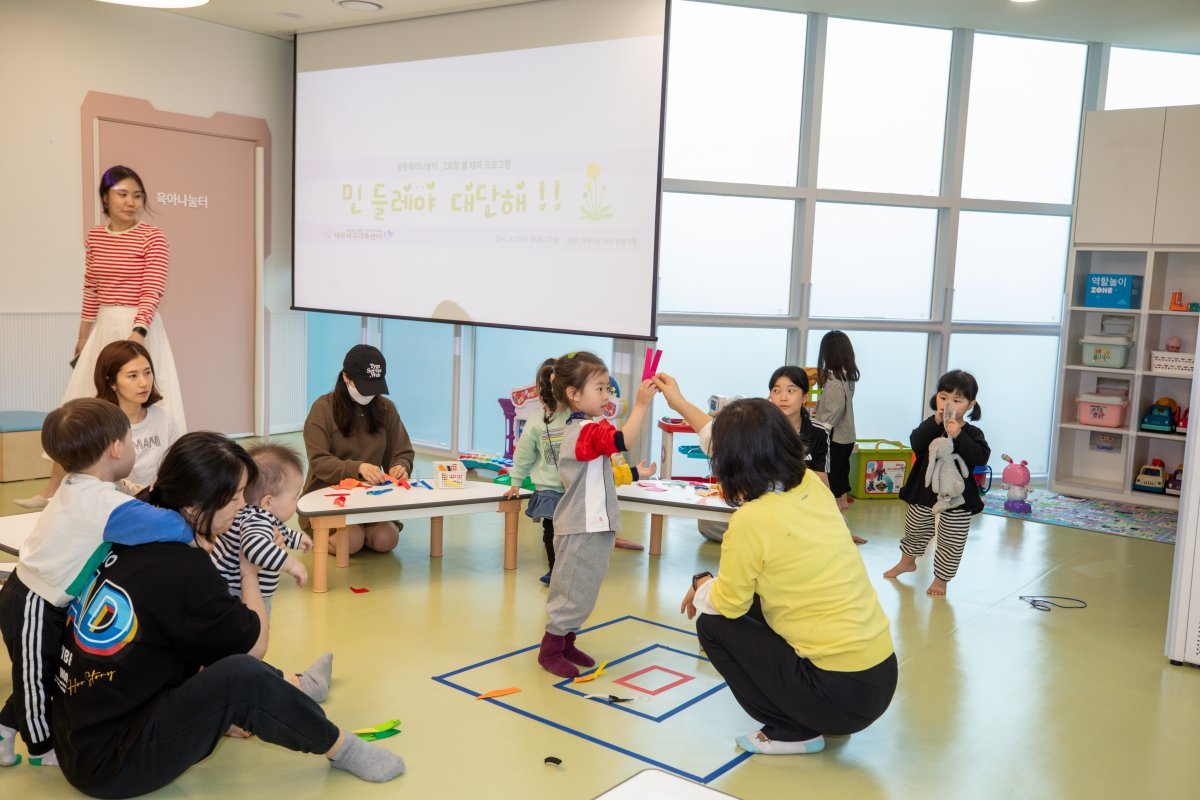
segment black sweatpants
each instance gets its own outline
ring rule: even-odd
[[[211,754],[231,725],[241,727],[266,742],[304,753],[323,754],[333,748],[340,730],[327,719],[320,706],[283,678],[281,672],[247,654],[226,657],[159,697],[114,777],[102,785],[82,785],[72,780],[73,764],[62,764],[67,779],[82,792],[98,798],[124,798],[142,795],[167,785],[191,767]],[[60,761],[70,753],[59,753]],[[94,765],[87,765],[86,772],[91,772]]]
[[[843,444],[831,441],[829,447],[830,469],[828,474],[830,490],[835,497],[841,497],[849,493],[851,488],[850,477],[850,459],[855,443]]]
[[[802,741],[826,734],[845,735],[863,730],[881,716],[890,704],[897,682],[897,661],[894,653],[877,665],[859,672],[838,672],[819,669],[808,659],[799,657],[791,646],[764,622],[758,597],[746,615],[732,620],[721,615],[701,614],[697,619],[697,632],[707,656],[728,684],[735,698],[747,713],[762,724],[764,736],[777,741]]]
[[[554,532],[553,520],[550,518],[542,518],[543,534],[543,540],[548,562],[548,569],[552,571],[555,563]]]
[[[31,757],[41,756],[52,749],[51,705],[55,690],[53,675],[58,664],[62,640],[66,626],[67,610],[53,605],[28,588],[14,572],[0,591],[0,629],[12,666],[12,692],[0,710],[0,724],[19,731]]]

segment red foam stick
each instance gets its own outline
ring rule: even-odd
[[[349,587],[352,592],[357,594],[366,593],[370,591],[368,588],[362,587],[363,588],[355,587]]]
[[[347,499],[347,495],[339,495],[334,498],[333,504],[338,507],[344,507]]]

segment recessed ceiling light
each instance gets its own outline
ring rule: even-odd
[[[371,0],[334,0],[334,3],[345,9],[349,10],[365,12],[373,12],[383,10],[382,4]]]
[[[141,7],[167,9],[191,8],[202,6],[207,4],[210,0],[98,0],[106,3]]]
[[[1029,3],[1036,2],[1036,0],[1009,0],[1014,3],[1025,4]]]
[[[303,14],[295,12],[289,11],[277,11],[277,16],[288,19],[299,19],[303,18]]]

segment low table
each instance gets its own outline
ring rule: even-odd
[[[727,522],[734,509],[717,497],[702,497],[696,492],[697,486],[676,480],[650,480],[619,487],[617,493],[621,510],[647,513],[651,515],[650,555],[661,555],[663,516],[673,516]]]
[[[493,511],[504,513],[504,570],[516,569],[516,533],[521,500],[532,494],[524,489],[513,499],[503,498],[509,487],[488,482],[468,481],[462,489],[434,489],[393,487],[391,491],[371,496],[364,487],[344,491],[333,487],[316,490],[301,497],[297,506],[298,513],[308,516],[314,534],[312,592],[321,593],[328,591],[328,557],[331,533],[334,537],[337,568],[348,568],[350,561],[347,526],[377,522],[424,518],[430,518],[430,558],[442,557],[443,519],[447,516]],[[348,495],[344,506],[334,505],[336,493]]]
[[[40,511],[35,513],[25,513],[0,517],[0,551],[14,555],[18,555],[20,546],[30,534],[41,515]]]

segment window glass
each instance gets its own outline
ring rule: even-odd
[[[1037,202],[1072,203],[1087,48],[1080,44],[1004,36],[976,34],[974,38],[962,193],[964,197]]]
[[[341,370],[345,354],[353,346],[362,343],[362,317],[355,315],[347,315],[310,312],[306,314],[306,398],[308,407],[319,397],[333,390]]]
[[[818,203],[816,211],[810,313],[814,317],[907,319],[928,319],[930,315],[937,213],[934,209],[826,203]]]
[[[1060,322],[1068,246],[1070,217],[978,212],[962,212],[960,218],[953,298],[953,318],[957,321],[984,321],[1050,323]]]
[[[802,99],[807,17],[801,14],[699,2],[676,1],[672,3],[664,151],[664,175],[669,178],[792,186],[796,184]]]
[[[969,371],[979,382],[978,401],[984,416],[976,423],[985,433],[992,452],[990,464],[997,480],[1005,465],[1000,456],[1007,453],[1017,461],[1026,460],[1032,475],[1048,474],[1050,444],[1055,416],[1052,412],[1057,375],[1059,340],[1058,336],[1034,336],[979,334],[953,334],[950,341],[949,368]],[[1014,370],[1014,363],[1020,362],[1020,370]]]
[[[507,425],[499,398],[509,399],[512,389],[534,383],[538,366],[547,358],[557,357],[569,352],[586,350],[594,353],[612,368],[612,339],[601,337],[492,328],[478,328],[475,333],[474,411],[471,450],[499,454],[503,454]]]
[[[932,195],[939,193],[952,33],[948,30],[833,18],[828,24],[822,104],[818,185],[823,188]]]
[[[788,312],[795,209],[795,202],[787,200],[667,193],[663,197],[658,306],[660,311],[706,313],[784,314]]]
[[[783,329],[760,329],[672,326],[659,326],[657,347],[664,353],[659,369],[677,379],[686,398],[700,408],[708,409],[710,395],[767,397],[767,384],[773,371],[785,363],[787,334]],[[677,451],[673,455],[674,475],[707,476],[707,459],[690,459]],[[663,416],[675,416],[659,394],[653,404],[653,419],[655,423]],[[650,452],[661,467],[661,431],[654,424]],[[675,447],[698,444],[695,435],[679,434],[674,437]]]
[[[1200,104],[1200,55],[1112,47],[1110,51],[1106,92],[1104,109],[1116,109]]]
[[[861,378],[855,388],[854,407],[856,434],[858,439],[883,439],[899,441],[907,446],[910,432],[920,423],[927,398],[924,384],[925,380],[928,340],[927,333],[913,333],[845,330],[853,346]],[[807,340],[805,365],[813,367],[817,366],[820,342],[828,330],[811,330]]]
[[[381,349],[387,361],[390,397],[396,405],[409,435],[413,440],[444,448],[451,448],[451,428],[454,357],[454,326],[449,324],[403,320],[383,319],[382,325]]]

